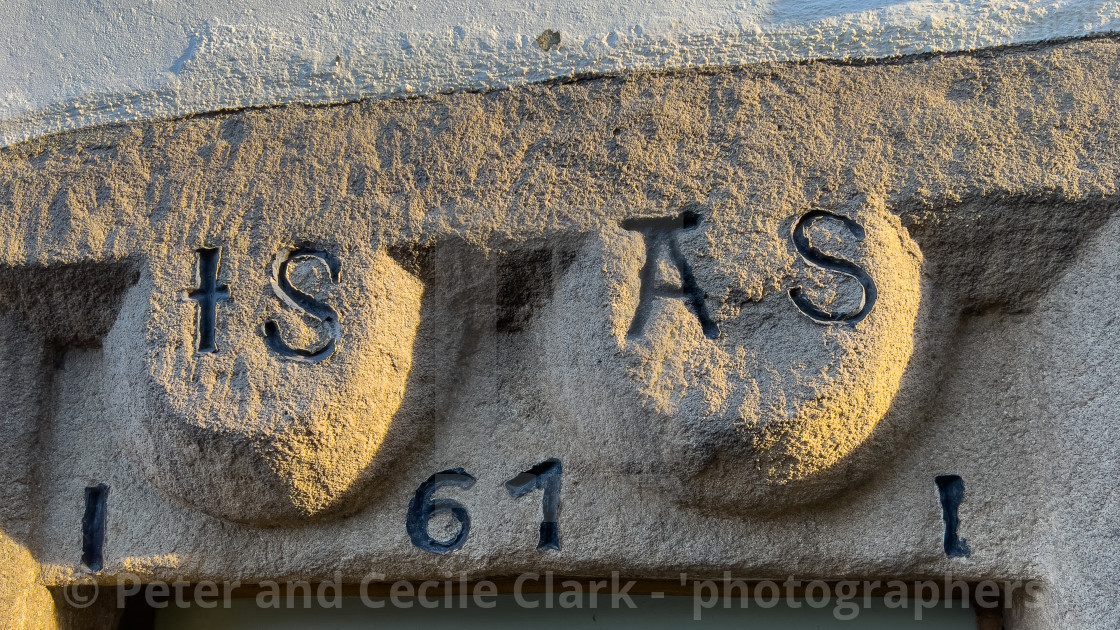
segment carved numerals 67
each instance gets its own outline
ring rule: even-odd
[[[409,505],[406,521],[406,528],[413,544],[422,550],[441,555],[447,554],[461,548],[466,542],[471,528],[471,519],[465,507],[453,499],[432,497],[438,489],[451,486],[466,489],[473,487],[476,479],[462,468],[455,468],[435,473],[419,486]],[[558,459],[550,458],[519,474],[504,485],[512,498],[518,498],[538,489],[543,490],[542,505],[543,518],[540,526],[540,537],[537,550],[561,549],[558,520],[559,498],[561,487],[562,464]],[[439,540],[431,536],[428,529],[431,518],[440,514],[450,514],[459,524],[459,530],[449,539]]]

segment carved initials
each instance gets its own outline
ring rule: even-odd
[[[860,306],[856,310],[850,311],[831,312],[818,308],[802,295],[802,286],[794,287],[789,290],[789,296],[799,310],[807,316],[820,323],[849,323],[853,325],[865,318],[873,309],[877,296],[877,289],[872,279],[863,269],[851,262],[828,255],[814,248],[806,231],[819,219],[829,219],[841,222],[854,237],[862,241],[865,236],[865,230],[853,219],[821,210],[809,211],[799,219],[792,230],[792,241],[798,252],[811,264],[847,275],[858,280],[863,290]]]
[[[221,254],[221,248],[203,248],[196,251],[199,257],[196,275],[197,289],[190,292],[187,297],[197,302],[197,354],[217,353],[215,341],[217,302],[228,300],[231,294],[228,285],[217,285]]]
[[[675,217],[626,219],[621,224],[621,228],[642,234],[647,257],[640,272],[639,301],[628,331],[628,337],[643,335],[655,298],[681,299],[698,321],[706,338],[717,339],[720,335],[719,327],[708,311],[705,295],[680,247],[677,236],[679,231],[695,229],[702,220],[698,213],[686,211]],[[289,276],[293,268],[303,263],[318,264],[327,268],[329,279],[336,283],[340,280],[340,263],[335,257],[325,252],[307,249],[284,249],[278,253],[272,264],[271,286],[275,295],[291,308],[322,323],[326,339],[315,348],[294,348],[284,341],[277,320],[267,320],[262,328],[265,343],[270,350],[288,359],[317,364],[331,356],[341,335],[341,328],[337,313],[333,308],[294,287]],[[852,262],[823,253],[814,247],[807,232],[814,223],[823,219],[838,221],[856,238],[862,240],[865,236],[864,228],[850,218],[821,210],[813,210],[803,215],[794,225],[791,236],[795,249],[811,264],[855,278],[862,287],[861,303],[856,310],[832,312],[816,307],[804,296],[802,286],[789,289],[789,297],[801,312],[819,323],[858,323],[870,313],[877,298],[876,284],[863,269]],[[230,299],[230,287],[218,284],[221,248],[203,248],[196,251],[199,257],[196,275],[198,287],[187,295],[197,303],[197,353],[204,354],[216,352],[215,336],[217,303]],[[661,263],[668,261],[679,273],[679,284],[657,280],[657,273]]]
[[[640,272],[640,284],[639,303],[628,332],[628,336],[640,336],[644,331],[654,299],[659,298],[681,299],[698,320],[706,337],[716,339],[720,334],[718,326],[707,310],[704,291],[700,288],[691,267],[681,251],[676,236],[676,231],[693,229],[699,225],[700,217],[696,212],[686,211],[676,217],[666,218],[640,218],[623,220],[621,228],[642,233],[646,250],[646,261]],[[680,286],[655,283],[658,264],[663,255],[679,270]]]
[[[333,354],[337,340],[341,335],[341,328],[337,314],[334,309],[295,288],[288,277],[292,267],[301,261],[316,262],[325,266],[332,281],[338,283],[340,278],[340,263],[336,258],[324,252],[302,249],[286,249],[279,252],[273,263],[271,284],[275,295],[292,308],[322,322],[327,332],[327,340],[317,348],[303,349],[293,348],[284,341],[275,320],[268,320],[263,327],[265,342],[269,349],[286,358],[301,362],[316,363],[323,361]]]

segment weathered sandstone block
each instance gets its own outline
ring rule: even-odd
[[[561,282],[540,330],[550,402],[584,440],[583,448],[596,451],[617,474],[636,473],[646,483],[665,488],[680,501],[719,511],[771,511],[816,498],[850,482],[850,471],[841,463],[867,439],[891,406],[915,346],[922,294],[921,253],[897,220],[881,206],[868,203],[825,215],[782,216],[760,208],[719,208],[701,224],[689,226],[690,218],[642,234],[616,227],[588,241]],[[800,224],[812,247],[799,254],[791,234]],[[829,256],[814,266],[804,256]],[[865,274],[866,288],[854,274]]]
[[[230,520],[265,524],[350,507],[374,476],[374,462],[405,396],[419,317],[423,286],[390,258],[367,243],[332,244],[338,258],[297,257],[281,271],[257,261],[289,257],[287,249],[267,255],[269,240],[224,247],[222,265],[209,272],[222,279],[228,297],[218,304],[196,304],[184,282],[203,259],[188,249],[150,262],[139,283],[129,290],[116,325],[105,340],[111,407],[125,449],[155,485],[204,512]],[[285,305],[270,288],[276,278],[285,283],[286,291],[298,300]],[[202,321],[194,311],[217,307],[222,326]],[[322,320],[300,306],[335,304]],[[200,327],[213,326],[216,333],[200,351]],[[283,352],[270,351],[270,333],[280,336]]]
[[[7,396],[4,534],[39,563],[38,581],[53,587],[135,573],[146,579],[334,579],[358,584],[373,567],[394,578],[509,575],[528,570],[584,577],[620,572],[673,580],[681,570],[769,579],[953,575],[962,579],[1037,579],[1076,599],[1087,566],[1114,582],[1114,408],[1117,210],[1120,206],[1120,42],[1106,39],[861,65],[811,63],[583,80],[509,90],[315,108],[292,106],[105,127],[38,139],[0,151],[0,283]],[[1101,587],[1084,610],[1114,605]]]

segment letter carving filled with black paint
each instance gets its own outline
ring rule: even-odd
[[[337,258],[326,252],[303,249],[286,249],[278,253],[272,265],[271,284],[274,294],[292,309],[321,322],[326,340],[317,346],[308,349],[291,347],[284,340],[276,321],[269,319],[263,326],[264,339],[269,349],[279,355],[292,360],[316,363],[327,359],[334,353],[337,341],[341,335],[341,325],[336,311],[328,305],[315,299],[292,285],[290,276],[293,266],[303,262],[308,264],[317,263],[326,268],[330,280],[337,284],[340,280],[341,268]]]
[[[584,239],[575,263],[557,283],[556,295],[538,326],[551,363],[540,367],[555,384],[549,399],[555,413],[571,422],[583,447],[597,449],[625,475],[634,469],[661,471],[640,476],[642,485],[660,487],[683,503],[725,510],[766,513],[817,499],[854,479],[852,458],[891,408],[914,347],[922,297],[921,254],[897,219],[879,204],[853,204],[844,208],[806,210],[794,216],[775,217],[765,208],[706,211],[698,204],[659,215],[628,218]],[[642,453],[653,461],[634,462],[632,453]]]
[[[815,210],[807,213],[797,220],[792,232],[792,241],[799,254],[812,264],[822,268],[832,270],[857,279],[862,290],[862,295],[858,307],[850,310],[833,312],[820,309],[803,295],[803,288],[799,286],[790,289],[789,294],[792,301],[805,315],[821,323],[845,323],[856,324],[864,319],[874,307],[877,296],[877,289],[873,280],[862,268],[852,262],[825,254],[813,246],[809,234],[809,229],[817,220],[832,220],[841,224],[856,238],[862,241],[865,236],[865,230],[857,222],[847,217],[820,210]]]
[[[198,288],[189,293],[189,298],[197,302],[197,352],[201,354],[217,352],[215,341],[217,322],[217,304],[230,299],[231,294],[228,286],[219,284],[218,278],[220,270],[221,248],[203,248],[198,250],[198,260],[196,280]]]
[[[420,317],[423,284],[375,244],[322,239],[313,246],[276,249],[289,238],[263,230],[255,239],[207,240],[208,247],[169,251],[155,258],[124,298],[121,314],[105,342],[111,400],[120,418],[119,436],[138,466],[161,490],[207,513],[227,520],[265,525],[288,524],[360,507],[385,459],[377,457],[394,421],[409,424],[400,418]]]
[[[628,331],[629,336],[639,336],[644,332],[654,298],[673,298],[683,300],[700,324],[705,336],[714,339],[719,337],[719,330],[708,311],[703,290],[699,285],[687,260],[681,252],[676,231],[695,229],[701,220],[698,214],[686,211],[678,216],[669,218],[629,219],[622,222],[622,228],[642,234],[646,249],[646,259],[640,273],[639,301]],[[667,256],[679,275],[679,282],[676,286],[658,282],[658,266],[663,256]]]

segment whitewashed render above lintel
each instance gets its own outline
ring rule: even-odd
[[[0,147],[48,133],[109,123],[173,117],[225,109],[293,103],[318,104],[462,90],[482,90],[579,75],[606,75],[632,70],[664,70],[812,59],[863,59],[991,47],[1112,32],[1120,29],[1120,2],[1093,0],[792,1],[647,0],[640,2],[566,2],[558,0],[385,0],[370,2],[275,0],[172,2],[165,0],[17,0],[4,3],[4,19],[0,20]]]

